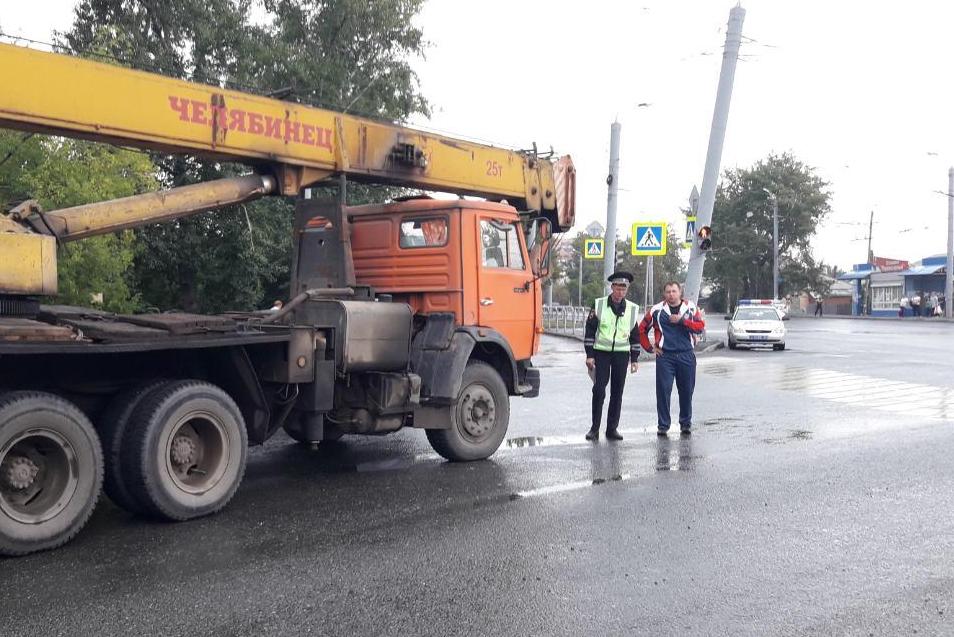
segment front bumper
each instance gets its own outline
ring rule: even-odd
[[[769,334],[747,334],[733,334],[728,337],[735,343],[742,345],[770,345],[781,344],[785,342],[785,335]]]

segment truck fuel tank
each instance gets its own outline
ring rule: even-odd
[[[295,311],[294,323],[333,330],[333,336],[329,340],[328,347],[333,349],[336,366],[339,373],[374,371],[385,372],[406,370],[409,363],[412,322],[412,313],[410,307],[403,303],[395,303],[368,301],[351,301],[318,299],[308,301]]]

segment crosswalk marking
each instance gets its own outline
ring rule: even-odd
[[[853,373],[841,372],[833,370],[792,366],[753,360],[749,361],[717,356],[699,360],[699,368],[703,373],[746,383],[756,384],[768,388],[805,394],[812,398],[854,406],[913,416],[954,420],[954,388],[904,381],[893,380]]]

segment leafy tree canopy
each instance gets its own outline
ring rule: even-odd
[[[421,31],[412,23],[424,0],[121,0],[80,0],[71,30],[60,37],[63,45],[80,55],[105,56],[114,62],[175,77],[264,94],[278,91],[287,99],[399,121],[417,113],[428,113],[428,104],[421,94],[409,59],[422,55],[425,45]],[[261,307],[288,292],[292,202],[274,197],[137,231],[135,275],[147,306],[206,312]],[[162,184],[169,187],[248,172],[248,168],[191,158],[154,155]]]
[[[728,300],[730,306],[739,298],[768,298],[772,297],[773,229],[771,192],[778,201],[780,297],[806,290],[824,293],[830,284],[823,264],[815,260],[811,250],[811,242],[820,223],[830,211],[828,183],[816,175],[813,169],[787,153],[780,155],[771,155],[750,168],[727,170],[717,192],[713,218],[714,244],[706,263],[705,277],[713,285],[712,306],[721,310]]]
[[[99,201],[129,196],[156,189],[154,165],[146,154],[83,141],[35,136],[21,133],[0,132],[0,153],[7,158],[0,166],[0,194],[7,207],[26,199],[37,199],[44,210],[52,210]],[[60,249],[58,258],[59,302],[81,305],[97,304],[110,311],[125,312],[133,311],[138,306],[138,298],[128,273],[134,254],[133,234],[127,233],[103,236],[68,244]]]

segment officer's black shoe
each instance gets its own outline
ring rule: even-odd
[[[591,429],[585,436],[585,439],[589,441],[596,441],[599,436],[598,430]]]
[[[691,436],[691,432],[692,433],[690,428],[682,428],[680,431],[680,436],[684,437],[688,437]]]
[[[658,430],[657,428],[657,436],[663,437],[667,437],[668,433],[668,430],[659,428]]]
[[[618,441],[623,440],[623,436],[615,430],[607,430],[606,435],[607,440],[613,440]]]

